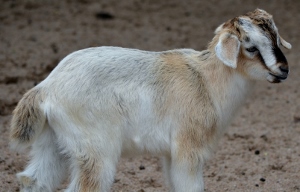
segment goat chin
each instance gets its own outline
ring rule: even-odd
[[[90,48],[74,52],[62,60],[46,79],[25,94],[14,111],[11,127],[11,140],[13,146],[31,146],[31,161],[27,168],[17,175],[24,191],[54,191],[68,174],[67,167],[72,171],[69,187],[66,191],[109,191],[113,181],[117,163],[121,156],[132,156],[144,153],[163,156],[166,175],[170,189],[177,192],[186,191],[204,191],[202,168],[204,163],[215,150],[219,139],[252,88],[253,78],[265,78],[269,73],[271,61],[265,61],[263,57],[276,61],[277,56],[270,56],[266,50],[261,58],[251,49],[247,47],[253,37],[247,38],[247,25],[237,26],[247,22],[251,23],[252,14],[241,16],[221,25],[216,31],[216,35],[206,50],[200,52],[190,49],[179,49],[161,52],[151,52],[115,47],[104,47]],[[280,54],[281,69],[287,74],[287,63]],[[268,15],[262,10],[252,12],[265,20]],[[282,40],[283,44],[288,47],[288,43]],[[272,71],[281,72],[276,67]],[[261,35],[257,30],[255,35]]]

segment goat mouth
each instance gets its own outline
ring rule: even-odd
[[[287,74],[285,75],[276,75],[272,73],[270,73],[268,74],[274,78],[270,79],[269,78],[269,82],[274,83],[280,83],[287,78]]]
[[[279,80],[285,80],[287,77],[287,75],[276,75],[272,73],[269,73],[269,74]]]

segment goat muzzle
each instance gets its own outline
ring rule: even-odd
[[[287,79],[289,72],[289,68],[286,64],[282,64],[284,65],[279,66],[280,73],[278,74],[279,73],[274,74],[276,73],[272,73],[270,72],[269,74],[274,77],[272,81],[270,82],[273,83],[279,83],[286,79]]]

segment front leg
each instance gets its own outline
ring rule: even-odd
[[[193,162],[189,159],[188,158],[180,160],[176,158],[172,159],[170,174],[173,188],[172,191],[175,192],[183,192],[181,191],[190,192],[204,192],[203,172],[202,170],[203,166],[203,162],[199,161],[198,163]]]
[[[190,126],[190,128],[183,128],[178,132],[173,140],[173,143],[171,153],[171,168],[170,172],[171,178],[171,182],[173,185],[173,190],[171,191],[178,192],[184,191],[187,192],[204,192],[203,169],[204,164],[206,160],[208,160],[213,151],[215,150],[217,142],[215,131],[215,126],[208,127],[202,126]]]
[[[174,186],[172,182],[171,171],[171,166],[172,160],[171,162],[171,157],[167,155],[168,156],[164,156],[162,159],[163,167],[163,171],[165,178],[168,189],[174,189]]]

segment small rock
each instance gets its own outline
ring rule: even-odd
[[[300,123],[300,116],[294,116],[294,122],[296,123]]]
[[[266,181],[265,178],[260,178],[260,179],[261,182],[265,182]]]
[[[255,150],[255,155],[259,155],[260,153],[260,151],[259,150]]]
[[[295,191],[296,190],[299,190],[300,188],[299,186],[294,186]]]
[[[259,137],[261,138],[265,141],[267,142],[268,141],[268,137],[264,134]]]
[[[134,175],[137,174],[133,171],[129,171],[126,173],[132,174],[130,175]]]
[[[54,43],[53,42],[50,46],[53,52],[54,53],[58,53],[58,46]]]
[[[144,170],[145,168],[145,166],[141,165],[139,167],[140,170]]]
[[[104,20],[110,20],[114,19],[114,16],[111,14],[107,12],[99,12],[95,14],[95,16],[97,19]]]
[[[115,179],[114,182],[115,183],[119,182],[121,180],[119,179]]]

